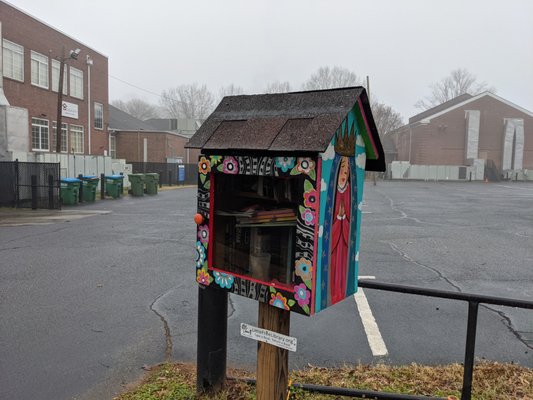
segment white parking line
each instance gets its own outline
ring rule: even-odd
[[[370,348],[372,352],[373,356],[384,356],[388,355],[388,351],[382,337],[378,326],[372,313],[367,299],[362,288],[358,288],[358,292],[354,294],[354,299],[360,315]],[[375,276],[360,276],[359,279],[375,279]]]

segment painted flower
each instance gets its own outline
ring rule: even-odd
[[[317,191],[314,189],[312,189],[304,193],[304,206],[309,208],[316,209],[316,208],[318,201]]]
[[[206,260],[206,254],[205,249],[202,243],[198,241],[196,244],[196,267],[201,269],[203,265]]]
[[[287,303],[287,299],[285,297],[284,298],[280,292],[275,293],[277,294],[271,294],[271,299],[269,302],[270,305],[286,310],[290,309]]]
[[[204,175],[210,172],[211,170],[211,166],[210,161],[203,156],[202,156],[198,164],[199,169],[199,173]]]
[[[209,229],[207,224],[205,224],[199,226],[197,236],[201,243],[208,243],[209,239]]]
[[[295,162],[295,158],[293,157],[276,157],[275,166],[279,168],[284,172],[286,172],[293,168],[294,168]]]
[[[219,285],[222,288],[226,288],[230,289],[232,286],[234,281],[234,277],[228,274],[216,271],[213,273],[215,278],[215,283]]]
[[[305,208],[305,209],[301,211],[301,216],[304,221],[306,225],[311,226],[315,224],[316,215],[315,211],[312,210],[308,208]]]
[[[307,289],[306,285],[302,283],[298,285],[293,288],[294,292],[294,297],[297,301],[300,307],[303,307],[308,305],[310,301],[310,291],[308,290]]]
[[[238,164],[237,160],[233,157],[226,157],[223,162],[223,172],[227,174],[238,174]]]
[[[197,270],[197,282],[202,285],[207,286],[211,283],[213,279],[209,274],[208,272],[200,269],[201,270]]]
[[[298,162],[296,168],[298,172],[303,173],[309,175],[315,168],[315,162],[310,158],[298,158]]]
[[[295,274],[300,277],[304,281],[311,281],[312,277],[312,265],[311,261],[304,258],[301,258],[295,262]]]

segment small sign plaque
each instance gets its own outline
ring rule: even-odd
[[[62,104],[62,116],[74,119],[78,119],[78,105],[70,102],[63,101]]]
[[[288,336],[264,329],[256,327],[243,323],[241,323],[241,336],[247,337],[255,340],[264,342],[290,351],[296,352],[297,346],[297,338]]]

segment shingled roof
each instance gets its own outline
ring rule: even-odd
[[[363,107],[370,134],[375,145],[379,160],[367,160],[367,170],[384,170],[384,155],[372,114],[366,92],[362,86],[337,89],[271,94],[226,96],[186,145],[190,148],[199,148],[207,151],[222,150],[274,152],[321,152],[325,151],[337,129],[359,99]]]

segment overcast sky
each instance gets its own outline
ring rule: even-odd
[[[370,76],[371,94],[401,113],[404,120],[420,111],[414,108],[414,103],[429,93],[429,85],[445,77],[452,69],[465,68],[497,90],[497,94],[533,112],[533,0],[402,0],[345,0],[188,0],[155,0],[149,1],[127,0],[8,0],[14,5],[109,57],[109,80],[110,100],[138,97],[153,103],[159,103],[159,97],[137,89],[120,81],[124,81],[157,94],[168,88],[195,82],[206,85],[216,96],[220,87],[233,83],[244,88],[245,93],[261,93],[273,80],[289,81],[294,89],[299,90],[303,82],[321,66],[340,66],[351,70],[361,77]]]

